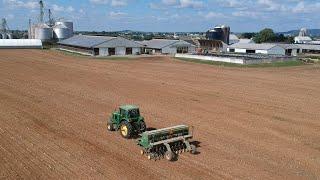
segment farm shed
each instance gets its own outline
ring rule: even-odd
[[[144,46],[140,44],[122,37],[117,37],[97,36],[77,35],[68,39],[58,42],[60,48],[68,50],[77,52],[84,53],[95,56],[101,56],[122,55],[136,55],[141,53],[141,49]]]
[[[145,41],[140,42],[145,45],[145,52],[151,54],[159,53],[160,54],[164,54],[189,53],[194,53],[196,48],[196,46],[188,42],[181,40],[177,40],[159,39],[151,39],[153,40]]]
[[[259,54],[278,55],[286,55],[286,50],[285,48],[280,46],[281,45],[273,44],[262,44],[244,43],[235,43],[237,44],[230,45],[227,49],[228,52],[236,53],[240,53],[255,54],[253,53]]]
[[[0,49],[40,49],[42,48],[42,44],[41,40],[37,39],[0,39]]]

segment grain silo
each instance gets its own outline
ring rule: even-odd
[[[66,27],[66,26],[62,24],[57,24],[59,25],[55,25],[53,28],[54,38],[58,40],[61,40],[66,39],[70,37],[71,37],[71,33],[70,29]]]
[[[53,32],[52,28],[45,24],[38,24],[35,28],[35,39],[39,39],[43,41],[50,41],[53,37]]]
[[[63,25],[67,27],[70,31],[73,36],[73,30],[74,32],[73,27],[73,22],[69,21],[57,21],[56,23],[55,21],[55,25]]]
[[[229,44],[230,27],[228,26],[223,25],[221,26],[216,26],[215,28],[211,29],[206,32],[206,38],[209,40],[218,40],[222,41],[227,44]]]

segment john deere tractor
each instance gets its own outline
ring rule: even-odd
[[[125,106],[120,106],[118,111],[114,111],[111,116],[107,123],[107,129],[110,131],[117,131],[119,130],[122,137],[127,138],[131,138],[133,135],[141,133],[146,131],[146,125],[144,121],[144,119],[140,114],[139,107],[138,107],[134,105],[123,105]]]

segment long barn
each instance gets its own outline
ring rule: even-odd
[[[96,36],[80,35],[76,35],[72,37],[58,42],[60,50],[61,49],[63,49],[69,51],[95,56],[101,56],[124,55],[136,55],[141,53],[141,49],[143,48],[143,45],[133,41],[126,39],[122,37],[118,37]]]
[[[42,49],[43,47],[41,40],[37,39],[0,39],[0,49]]]

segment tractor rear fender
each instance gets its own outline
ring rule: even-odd
[[[116,129],[118,130],[119,129],[122,122],[126,121],[127,120],[123,119],[118,122],[120,123],[116,123]]]

